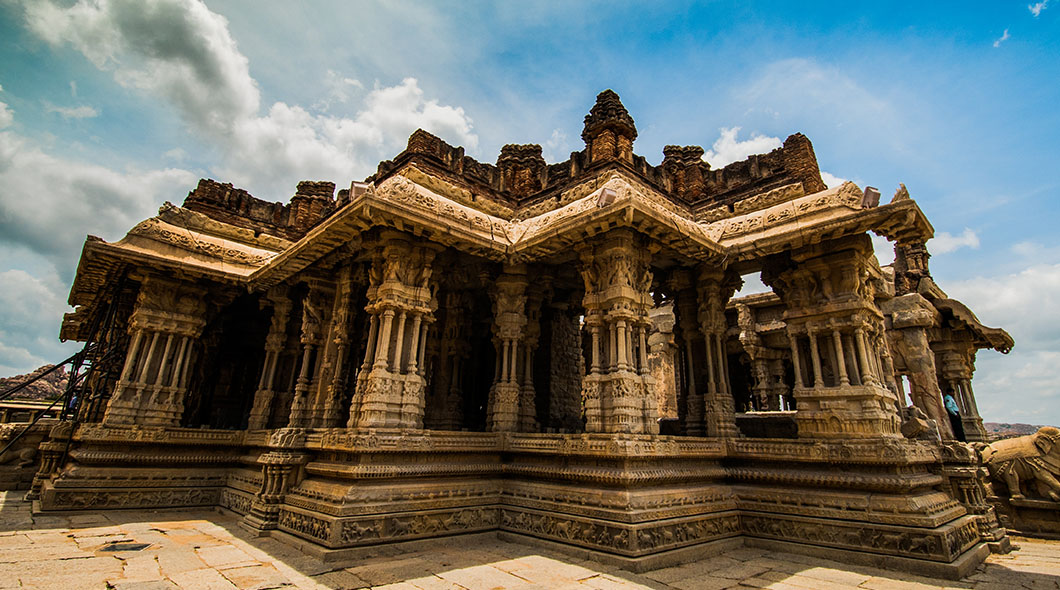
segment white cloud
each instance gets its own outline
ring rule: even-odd
[[[766,136],[756,133],[752,134],[751,138],[746,140],[738,140],[737,136],[741,128],[737,127],[720,128],[720,136],[714,143],[711,149],[704,154],[703,159],[711,164],[712,168],[720,168],[730,163],[742,160],[753,154],[767,153],[781,146],[782,142],[779,138]]]
[[[313,106],[314,109],[320,111],[329,111],[334,105],[347,103],[352,99],[355,92],[364,89],[364,85],[359,80],[344,76],[333,70],[329,69],[324,80],[323,84],[327,91],[323,98],[316,102]]]
[[[823,180],[826,186],[830,188],[834,188],[839,186],[848,181],[848,179],[838,177],[832,174],[822,170],[820,173]]]
[[[885,94],[876,89],[868,89],[838,68],[805,58],[789,58],[770,63],[757,73],[750,83],[734,92],[734,98],[742,104],[752,105],[763,112],[782,112],[786,118],[794,119],[826,115],[828,122],[836,127],[847,127],[858,130],[860,142],[885,141],[892,143],[903,128],[904,113],[897,110],[884,98]],[[865,122],[873,122],[875,126],[867,126]],[[871,137],[864,134],[872,131]]]
[[[197,177],[191,173],[180,169],[114,171],[103,167],[57,157],[45,152],[31,141],[9,130],[0,130],[0,270],[0,322],[0,377],[25,373],[47,362],[56,362],[70,355],[77,345],[62,345],[57,338],[62,314],[67,311],[66,294],[86,234],[94,234],[109,240],[120,238],[133,224],[151,215],[163,200],[178,200]],[[12,113],[0,102],[0,129],[12,123]]]
[[[134,0],[80,1],[67,9],[48,2],[26,2],[27,23],[32,31],[52,45],[70,44],[101,69],[112,71],[116,81],[125,86],[137,88],[170,102],[194,132],[221,147],[224,161],[217,169],[224,180],[240,184],[265,199],[289,196],[297,179],[331,179],[340,184],[369,175],[376,162],[399,151],[410,133],[419,127],[473,150],[478,146],[470,119],[460,107],[447,106],[426,97],[415,78],[407,78],[395,86],[377,86],[365,97],[363,107],[352,119],[312,113],[300,106],[276,101],[262,117],[260,91],[250,75],[247,58],[238,50],[225,19],[195,0],[154,0],[146,5]],[[360,81],[335,73],[331,78],[330,101],[347,100]]]
[[[543,147],[543,156],[547,162],[560,162],[566,160],[571,151],[567,134],[562,130],[557,128],[552,131],[550,138],[545,143]]]
[[[71,94],[71,97],[76,98],[77,98],[77,82],[73,80],[72,79],[69,83],[70,90]]]
[[[177,200],[196,181],[196,175],[179,169],[113,171],[107,168],[59,158],[45,152],[28,140],[10,131],[0,132],[0,244],[20,244],[53,258],[65,276],[76,263],[78,252],[86,234],[91,233],[109,239],[119,238],[137,222],[151,215],[164,200]]]
[[[75,107],[63,107],[52,104],[44,100],[45,112],[58,114],[65,119],[77,119],[92,118],[99,115],[99,111],[90,106],[82,105]]]
[[[162,154],[164,158],[174,161],[180,162],[187,158],[187,152],[183,148],[177,147],[172,149],[168,150]]]
[[[1010,38],[1009,30],[1005,29],[1002,36],[997,39],[993,42],[993,47],[996,48],[1000,47],[1001,44],[1006,41]]]
[[[13,269],[0,272],[0,376],[9,376],[26,372],[47,363],[54,363],[68,356],[70,347],[61,345],[57,338],[62,314],[70,309],[65,302],[65,286],[55,275],[53,270],[46,263],[40,278],[20,269]]]
[[[973,383],[982,416],[989,421],[1016,421],[1060,425],[1060,324],[1060,263],[1037,263],[1015,273],[946,283],[943,287],[949,295],[968,305],[985,325],[1005,328],[1013,337],[1017,346],[1006,357],[986,350],[977,355],[977,372]]]
[[[1036,19],[1039,17],[1042,11],[1046,9],[1048,4],[1049,0],[1044,0],[1031,5],[1028,5],[1028,9]]]
[[[943,286],[947,293],[968,305],[986,325],[998,325],[1010,331],[1016,340],[1017,346],[1026,345],[1032,348],[1045,346],[1060,351],[1060,294],[1060,263],[1032,265],[1016,273],[992,277],[978,277],[964,281],[948,282]]]
[[[928,243],[929,251],[933,254],[943,254],[951,252],[963,247],[977,249],[980,243],[976,232],[969,228],[965,228],[961,235],[955,236],[947,232],[941,232],[935,235]]]
[[[13,122],[13,113],[6,103],[0,102],[0,129],[4,129],[10,126]]]
[[[894,248],[894,244],[885,238],[874,233],[869,233],[873,247],[878,263],[882,266],[893,264],[895,257]]]

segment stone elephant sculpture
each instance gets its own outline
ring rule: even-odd
[[[1004,482],[1009,491],[1010,498],[1016,500],[1029,496],[1049,499],[1060,503],[1060,429],[1053,427],[1042,427],[1035,434],[997,441],[993,443],[976,445],[983,463],[993,479]]]

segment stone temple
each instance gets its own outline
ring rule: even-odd
[[[968,441],[986,441],[971,384],[977,350],[1009,351],[1014,342],[1003,330],[986,327],[932,281],[928,263],[932,227],[903,185],[886,205],[875,188],[824,185],[810,140],[797,133],[773,151],[713,170],[698,146],[667,146],[659,166],[634,153],[635,122],[613,91],[604,91],[584,120],[584,148],[559,164],[547,164],[538,145],[505,145],[495,164],[480,163],[422,129],[372,176],[336,192],[332,182],[301,182],[288,204],[265,202],[231,185],[203,179],[179,207],[168,203],[116,243],[87,238],[60,335],[101,350],[80,396],[75,418],[50,429],[30,494],[38,511],[216,505],[244,515],[244,525],[326,555],[361,546],[486,531],[577,550],[638,569],[703,558],[739,543],[950,576],[960,576],[1009,542],[985,486],[978,453],[955,439],[941,396],[954,394]],[[894,242],[895,264],[879,266],[868,231]],[[734,299],[744,276],[757,273],[772,292]]]

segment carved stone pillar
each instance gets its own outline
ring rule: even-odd
[[[348,364],[356,361],[351,358],[351,347],[354,343],[350,340],[353,318],[353,292],[356,286],[354,268],[347,264],[340,269],[333,311],[331,317],[327,347],[324,363],[327,370],[328,380],[322,389],[324,400],[322,406],[318,405],[314,413],[314,425],[327,428],[339,427],[345,421],[342,412],[347,390],[346,376]]]
[[[707,352],[705,360],[708,370],[708,381],[705,398],[704,425],[707,436],[727,438],[738,437],[739,431],[735,423],[734,401],[729,381],[727,356],[725,349],[726,334],[725,305],[741,284],[739,276],[709,265],[703,265],[697,271],[698,315],[700,330],[706,341]]]
[[[369,272],[368,302],[366,309],[380,326],[369,350],[375,357],[364,379],[359,379],[351,407],[350,426],[361,428],[402,428],[419,429],[423,427],[425,384],[422,352],[413,351],[411,345],[413,339],[406,327],[415,324],[418,315],[420,331],[434,321],[434,310],[438,307],[432,289],[433,263],[438,247],[431,244],[415,242],[407,235],[388,230],[381,235],[381,246]],[[419,357],[415,363],[404,361],[406,348],[410,357],[418,353]],[[422,350],[423,335],[422,331],[415,342]]]
[[[265,346],[266,353],[258,388],[255,394],[248,422],[248,429],[262,429],[267,427],[275,394],[275,378],[280,355],[283,351],[287,338],[287,325],[290,312],[293,305],[288,296],[286,286],[272,288],[262,303],[271,303],[273,311]]]
[[[298,483],[302,475],[302,468],[308,457],[305,451],[305,431],[300,429],[291,429],[285,428],[274,431],[268,442],[270,450],[259,457],[258,462],[262,467],[262,484],[241,524],[244,528],[260,533],[277,528],[280,510],[287,492]]]
[[[496,282],[492,293],[494,317],[493,334],[500,344],[500,371],[491,390],[490,414],[488,418],[490,430],[510,432],[518,430],[520,419],[520,400],[522,388],[517,375],[520,345],[524,340],[527,321],[526,311],[527,297],[526,293],[528,282],[524,265],[507,266]]]
[[[455,285],[451,285],[444,298],[444,320],[442,324],[439,346],[440,365],[437,377],[438,381],[433,385],[434,397],[428,408],[431,418],[429,427],[445,430],[459,430],[463,422],[462,406],[463,402],[463,381],[461,373],[466,359],[470,353],[469,339],[468,294]]]
[[[910,397],[914,405],[922,410],[938,427],[940,435],[945,439],[952,439],[953,435],[948,416],[944,408],[935,360],[935,355],[929,344],[928,331],[939,322],[939,314],[925,298],[916,293],[909,293],[883,302],[883,310],[888,318],[887,340],[898,364],[897,370],[908,377],[910,384]]]
[[[976,350],[970,341],[952,339],[945,342],[933,343],[939,368],[939,380],[943,393],[952,393],[960,409],[961,417],[967,442],[988,442],[989,439],[978,411],[971,385],[971,380],[973,375]]]
[[[883,316],[875,302],[875,293],[882,284],[882,275],[874,260],[871,242],[866,234],[825,242],[792,252],[791,256],[773,258],[762,271],[762,280],[774,289],[786,306],[784,317],[793,346],[793,360],[799,360],[798,340],[808,341],[813,375],[797,374],[794,396],[797,402],[796,420],[801,438],[898,437],[900,420],[895,407],[895,394],[884,386],[867,378],[842,379],[849,364],[837,362],[843,360],[842,347],[837,345],[836,331],[840,334],[838,341],[862,331],[873,336],[883,332]],[[822,358],[827,353],[834,379],[830,382],[824,378]],[[875,363],[876,350],[866,350],[858,366]]]
[[[916,293],[921,279],[930,276],[929,263],[930,254],[926,246],[926,240],[919,236],[911,235],[900,235],[895,242],[895,286],[896,294],[900,296],[909,293]]]
[[[629,335],[643,327],[650,330],[651,320],[648,311],[653,304],[650,292],[653,277],[650,269],[651,253],[646,245],[639,243],[631,231],[614,229],[594,244],[580,248],[581,272],[586,289],[583,300],[587,321],[601,326],[600,333],[607,336],[607,345],[616,355],[597,373],[591,373],[582,378],[587,417],[587,428],[590,432],[658,434],[657,397],[654,390],[655,379],[648,373],[640,373],[632,360]],[[599,423],[589,414],[589,407],[599,405]]]
[[[704,421],[705,406],[703,392],[701,388],[705,387],[705,380],[697,378],[697,369],[703,364],[696,359],[697,343],[704,341],[699,328],[696,291],[690,273],[686,270],[676,270],[671,275],[668,284],[675,297],[675,308],[676,324],[683,345],[680,348],[682,358],[678,359],[685,366],[684,425],[685,433],[690,436],[703,436],[705,432]]]
[[[302,303],[302,314],[300,342],[301,348],[301,365],[295,385],[293,397],[289,415],[288,426],[292,428],[306,428],[312,426],[313,400],[311,396],[312,384],[317,382],[320,350],[324,342],[325,306],[330,302],[327,293],[319,282],[312,281]]]
[[[545,299],[549,296],[550,278],[539,276],[527,289],[527,305],[526,312],[527,322],[525,332],[521,363],[521,376],[519,411],[519,431],[524,432],[540,432],[540,426],[538,422],[536,404],[537,393],[533,380],[534,358],[535,352],[538,347],[541,334],[541,310]]]
[[[188,369],[194,354],[194,345],[206,324],[205,292],[196,286],[152,276],[144,277],[128,328],[132,339],[120,378],[110,399],[103,421],[110,424],[135,424],[174,426],[179,425],[184,413]]]

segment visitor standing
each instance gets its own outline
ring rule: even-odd
[[[950,422],[955,439],[962,442],[966,442],[966,440],[958,405],[956,403],[952,393],[947,392],[944,397],[944,403]]]

